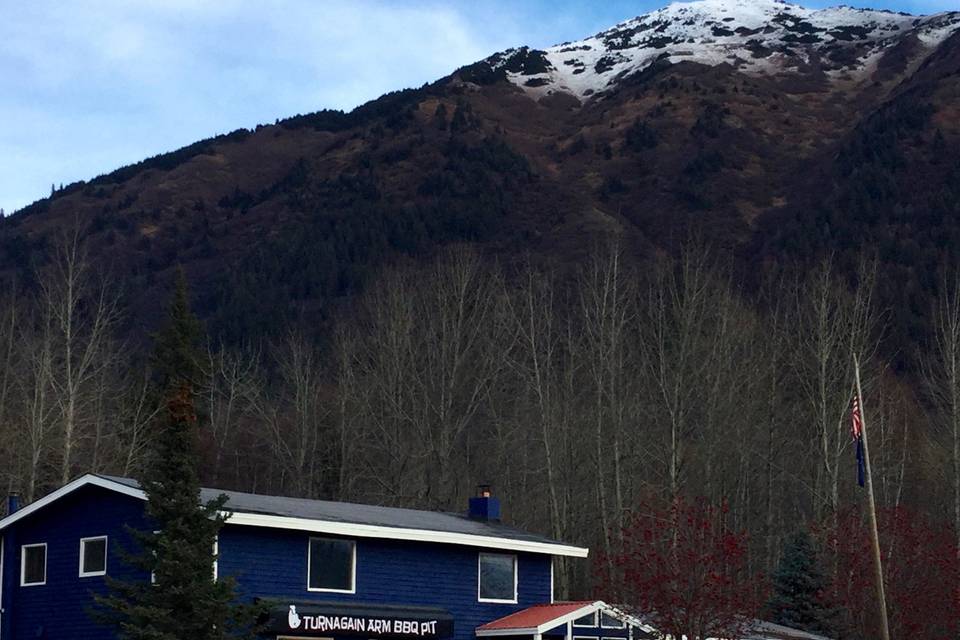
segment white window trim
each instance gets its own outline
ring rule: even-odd
[[[213,564],[213,581],[216,582],[219,577],[219,572],[218,568],[219,562],[219,534],[217,534],[214,539],[213,548],[212,552],[214,557]]]
[[[337,538],[326,536],[312,536],[308,538],[308,550],[306,580],[307,591],[317,593],[331,593],[356,594],[357,562],[357,544],[355,540],[348,540],[352,546],[352,554],[351,587],[347,589],[314,588],[310,587],[310,571],[312,564],[312,540],[341,540],[341,538]]]
[[[21,546],[21,558],[20,587],[42,586],[47,584],[47,572],[48,554],[47,543],[36,543],[32,544],[26,544]],[[26,550],[32,548],[38,548],[42,547],[44,551],[44,577],[42,582],[34,582],[28,583],[25,581],[26,557]]]
[[[515,604],[518,602],[518,576],[519,570],[517,554],[511,554],[491,553],[479,552],[477,562],[477,594],[478,602],[485,603],[492,603]],[[481,597],[481,564],[483,556],[491,556],[510,557],[513,561],[513,599],[501,599],[485,598]]]
[[[597,628],[599,625],[598,611],[594,611],[581,617],[591,616],[592,620],[592,624],[578,624],[576,620],[573,621],[572,626],[575,628]],[[591,640],[596,640],[595,638]]]
[[[155,586],[157,582],[155,570],[150,572],[150,582],[151,586]],[[159,530],[154,530],[153,535],[158,535],[162,532]],[[152,553],[156,561],[156,553],[154,550]]]
[[[108,560],[108,550],[109,544],[107,535],[80,538],[79,569],[79,578],[104,576],[107,572]],[[102,571],[84,572],[84,549],[87,542],[95,541],[104,540],[104,568]]]
[[[601,638],[597,636],[594,636],[572,635],[572,640],[601,640]],[[617,640],[621,640],[623,639],[619,639]]]
[[[552,605],[555,601],[555,564],[556,558],[552,556],[550,559],[550,602]]]
[[[609,611],[600,610],[599,615],[600,628],[604,629],[621,630],[626,628],[626,622]],[[603,624],[604,615],[611,617],[617,620],[619,626],[612,626]],[[618,639],[605,638],[602,640],[616,640]]]

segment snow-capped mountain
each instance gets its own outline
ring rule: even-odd
[[[546,50],[512,49],[486,59],[492,70],[503,70],[509,80],[537,98],[560,91],[584,100],[602,95],[626,76],[642,71],[659,60],[674,63],[689,61],[711,65],[727,63],[745,74],[772,75],[786,73],[822,74],[831,81],[856,81],[869,76],[885,53],[898,46],[910,48],[912,53],[932,50],[960,26],[960,11],[921,16],[840,6],[816,11],[780,0],[699,0],[692,2],[676,2],[664,8],[624,22],[584,40],[557,45]]]
[[[517,48],[468,65],[426,86],[391,93],[347,113],[323,110],[212,138],[58,190],[13,216],[0,219],[0,275],[28,281],[64,229],[87,224],[90,255],[118,275],[132,307],[130,327],[148,327],[160,313],[155,285],[183,264],[212,333],[237,342],[258,340],[275,322],[294,315],[322,327],[327,311],[363,287],[366,277],[402,260],[435,255],[447,244],[467,242],[513,266],[530,258],[568,275],[599,242],[616,236],[627,250],[646,257],[675,251],[684,238],[702,237],[737,261],[736,272],[769,283],[829,255],[850,267],[862,247],[879,247],[878,309],[891,309],[896,325],[884,342],[901,353],[916,353],[929,321],[942,257],[960,255],[960,12],[921,17],[846,8],[812,11],[773,0],[700,0],[631,19],[588,39],[543,50]]]

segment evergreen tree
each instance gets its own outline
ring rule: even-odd
[[[108,595],[96,598],[97,607],[92,613],[96,619],[116,627],[120,640],[215,640],[249,634],[257,613],[253,608],[237,604],[233,579],[215,579],[215,547],[218,533],[229,516],[225,511],[226,495],[203,504],[200,491],[197,418],[194,406],[194,386],[199,376],[197,349],[201,334],[200,323],[190,310],[185,278],[181,268],[178,275],[166,325],[155,336],[154,362],[166,402],[166,419],[155,431],[147,471],[140,483],[147,497],[145,512],[151,531],[129,530],[139,549],[123,555],[124,562],[152,578],[126,582],[107,577]]]
[[[152,360],[157,381],[164,394],[185,384],[192,388],[196,388],[200,375],[200,368],[198,352],[202,337],[202,325],[190,309],[188,289],[184,272],[181,266],[177,271],[173,295],[165,325],[153,335],[154,349]]]
[[[201,502],[196,449],[196,419],[190,390],[184,383],[168,397],[166,424],[157,431],[151,469],[141,483],[147,497],[146,514],[153,531],[130,531],[140,548],[138,553],[125,554],[124,561],[153,578],[128,582],[107,578],[109,595],[95,597],[99,608],[93,611],[95,618],[116,627],[120,640],[218,640],[244,634],[255,614],[247,608],[235,604],[234,581],[214,579],[214,548],[218,533],[228,517],[223,510],[227,499],[224,494],[205,504]]]
[[[824,599],[824,591],[826,587],[826,578],[820,566],[815,544],[808,532],[802,530],[794,535],[787,541],[778,566],[773,576],[773,594],[768,604],[769,617],[773,622],[813,633],[828,634],[830,630],[834,612]]]

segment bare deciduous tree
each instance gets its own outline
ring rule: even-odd
[[[60,480],[64,485],[70,480],[74,467],[74,452],[79,442],[88,435],[83,431],[88,417],[85,413],[94,401],[96,390],[91,389],[102,369],[110,364],[114,354],[110,350],[110,332],[118,317],[116,298],[103,281],[96,282],[78,228],[61,239],[47,270],[39,276],[42,311],[48,317],[52,336],[52,395],[59,408],[58,419],[60,426]]]
[[[928,357],[923,360],[923,371],[927,391],[936,414],[935,421],[941,435],[938,440],[949,455],[952,495],[952,512],[957,539],[956,548],[960,556],[960,274],[954,280],[944,277],[934,317],[934,341]]]

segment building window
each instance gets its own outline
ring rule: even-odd
[[[478,600],[482,602],[517,603],[517,557],[512,555],[480,553],[479,557]]]
[[[625,628],[625,624],[623,620],[607,612],[601,612],[600,617],[600,627],[607,629],[621,629]]]
[[[573,626],[576,627],[586,628],[587,627],[593,628],[597,627],[597,615],[596,611],[591,613],[583,616],[573,621]]]
[[[80,541],[80,562],[79,577],[85,577],[102,576],[106,574],[107,564],[107,536],[100,536],[98,537],[82,538]]]
[[[332,538],[318,538],[309,539],[308,554],[308,591],[355,593],[356,581],[356,546],[355,541]]]
[[[46,565],[47,547],[46,543],[38,544],[23,545],[21,549],[21,586],[33,586],[44,585],[46,582]]]

